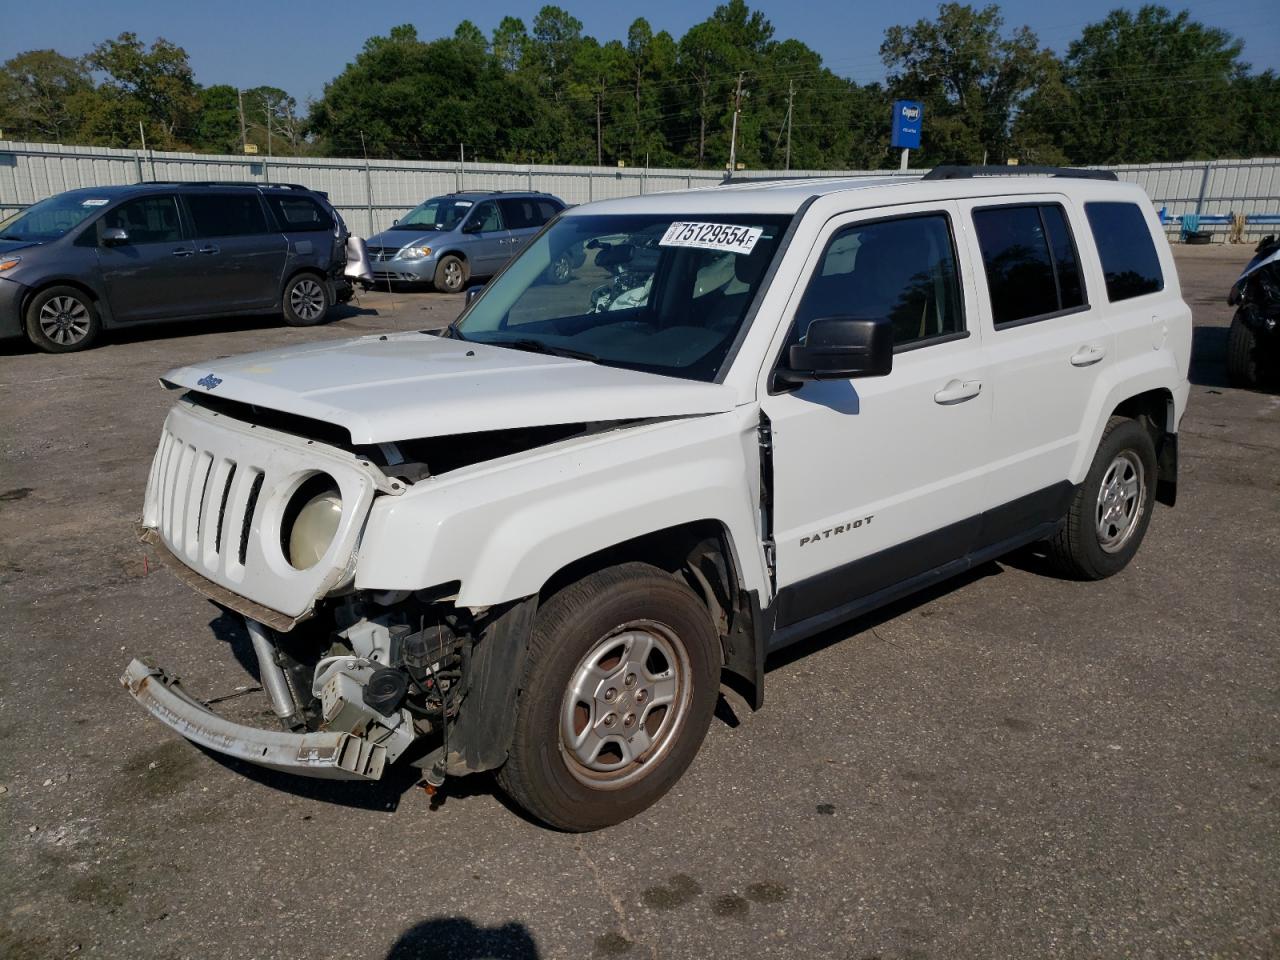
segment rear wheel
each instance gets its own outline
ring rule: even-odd
[[[438,263],[434,279],[434,285],[437,290],[449,293],[457,293],[462,291],[468,279],[468,273],[465,262],[460,258],[454,255],[446,255]]]
[[[1108,577],[1122,570],[1137,552],[1149,524],[1154,497],[1157,469],[1154,444],[1146,427],[1138,421],[1122,417],[1112,417],[1106,427],[1086,479],[1077,491],[1063,525],[1049,542],[1050,557],[1061,572],[1076,579],[1096,580]]]
[[[700,746],[710,722],[718,689],[718,640],[705,607],[687,587],[659,569],[642,563],[630,563],[600,571],[559,592],[540,610],[531,639],[512,747],[497,777],[508,794],[526,811],[555,828],[584,832],[612,825],[638,814],[662,797],[685,771]]]
[[[321,323],[325,318],[331,305],[329,286],[323,279],[314,274],[303,273],[290,280],[285,289],[283,299],[283,312],[286,323],[292,326],[311,326]]]
[[[1258,340],[1256,332],[1245,324],[1241,317],[1241,312],[1237,311],[1232,320],[1228,334],[1226,364],[1226,370],[1229,383],[1233,386],[1244,388],[1256,388],[1259,384],[1260,378]]]
[[[100,332],[100,321],[91,297],[80,289],[69,286],[56,286],[41,291],[33,297],[26,310],[25,327],[28,337],[34,345],[45,352],[54,353],[71,352],[84,349],[92,344]]]

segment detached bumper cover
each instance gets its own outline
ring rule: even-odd
[[[322,779],[376,780],[381,777],[386,761],[385,748],[348,732],[324,732],[300,734],[266,730],[234,723],[219,716],[180,689],[179,680],[134,658],[121,676],[121,683],[139,703],[155,717],[194,743],[213,751],[259,766]]]

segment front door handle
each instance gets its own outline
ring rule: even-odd
[[[171,252],[174,257],[184,257],[191,256],[194,252],[194,250],[187,248],[174,248]]]
[[[977,380],[965,381],[953,379],[933,395],[935,402],[941,405],[954,405],[972,399],[980,394],[982,382]]]
[[[1085,367],[1101,361],[1106,356],[1106,348],[1098,344],[1086,344],[1077,350],[1070,358],[1071,364],[1078,367]]]
[[[211,255],[218,254],[220,249],[217,245],[209,244],[199,249],[198,253]]]

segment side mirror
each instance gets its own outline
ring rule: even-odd
[[[465,291],[464,308],[469,307],[474,300],[478,298],[485,288],[484,284],[470,287]]]
[[[483,224],[479,219],[473,219],[468,221],[462,226],[461,231],[466,234],[476,234],[481,232]]]
[[[399,221],[400,222],[398,218],[394,219],[393,220],[393,226],[398,225]]]
[[[892,369],[893,355],[893,327],[887,320],[871,320],[848,317],[832,317],[812,320],[803,344],[793,345],[789,351],[787,368],[777,371],[781,380],[795,383],[819,380],[836,380],[889,375]]]
[[[103,245],[110,246],[125,244],[129,242],[129,237],[127,231],[119,227],[108,227],[103,230],[101,237],[101,241]]]

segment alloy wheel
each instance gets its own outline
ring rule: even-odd
[[[562,702],[560,730],[561,753],[571,774],[581,782],[598,789],[618,789],[645,775],[674,743],[688,712],[692,691],[690,662],[683,643],[668,627],[650,620],[625,624],[596,642],[575,668]]]
[[[290,305],[294,313],[303,320],[310,321],[318,319],[325,310],[325,294],[318,282],[312,279],[302,279],[294,285],[290,293]]]
[[[38,320],[41,330],[51,341],[61,346],[69,346],[80,342],[89,334],[91,323],[91,318],[88,307],[81,301],[71,296],[56,296],[47,301],[39,310]]]
[[[1101,549],[1108,553],[1116,553],[1124,547],[1137,527],[1145,506],[1146,492],[1144,467],[1140,458],[1133,451],[1125,450],[1116,456],[1105,472],[1098,493],[1096,511],[1096,529]]]

